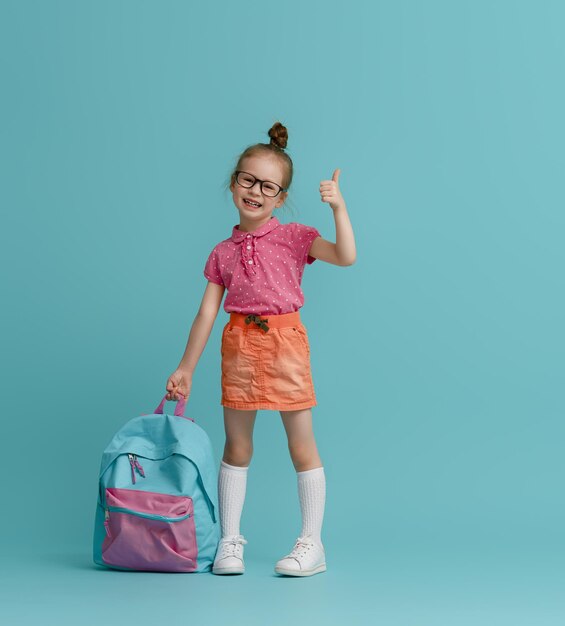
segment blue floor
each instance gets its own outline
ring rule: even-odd
[[[564,572],[560,561],[550,553],[502,554],[471,549],[438,555],[435,551],[398,550],[398,545],[385,551],[375,536],[362,544],[368,555],[364,564],[358,556],[334,556],[328,562],[328,571],[309,578],[278,577],[273,571],[274,562],[281,554],[268,560],[248,550],[245,575],[240,576],[134,573],[110,571],[92,564],[89,553],[64,551],[3,559],[2,568],[0,620],[2,624],[75,624],[79,625],[210,624],[274,626],[293,624],[417,626],[562,626],[565,622]],[[352,549],[358,550],[361,546],[355,537],[349,537]]]

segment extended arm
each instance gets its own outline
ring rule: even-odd
[[[214,323],[225,291],[225,287],[209,281],[206,288],[199,310],[192,325],[186,347],[183,356],[177,369],[169,378],[166,385],[168,400],[178,400],[178,394],[182,394],[186,398],[189,394],[191,389],[193,372],[209,338]]]
[[[191,328],[184,354],[177,369],[181,369],[192,374],[203,351],[208,340],[220,307],[225,289],[224,286],[208,281],[200,307]]]
[[[322,201],[329,203],[333,211],[336,228],[336,243],[331,242],[321,237],[317,237],[313,242],[309,252],[311,256],[326,262],[342,266],[352,265],[356,259],[356,246],[352,227],[343,197],[339,190],[338,181],[340,169],[334,171],[332,181],[321,181],[320,190]]]

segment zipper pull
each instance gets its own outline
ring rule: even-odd
[[[106,507],[105,512],[105,516],[104,525],[106,533],[108,537],[111,537],[109,526],[109,520],[110,514],[109,516],[109,511]]]
[[[137,458],[137,455],[133,454],[134,462],[135,467],[140,475],[144,478],[145,478],[145,474],[143,468],[139,462]]]
[[[134,455],[129,453],[127,455],[131,467],[132,483],[134,484],[136,483],[135,476],[135,466]]]

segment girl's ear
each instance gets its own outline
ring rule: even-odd
[[[276,207],[279,208],[283,205],[286,200],[287,196],[288,196],[288,192],[281,192],[280,197],[277,203]]]

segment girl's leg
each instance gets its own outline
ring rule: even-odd
[[[242,467],[246,467],[249,465],[253,451],[253,432],[257,410],[239,410],[223,407],[224,411],[224,423],[226,438],[224,450],[223,461],[232,465]]]
[[[281,411],[281,415],[287,435],[290,454],[297,473],[298,489],[302,518],[302,530],[291,552],[278,561],[275,566],[275,572],[282,575],[299,576],[309,576],[326,571],[325,551],[321,539],[321,530],[324,512],[326,487],[324,471],[317,449],[312,428],[312,413],[310,409],[295,411]]]
[[[280,412],[287,436],[289,451],[295,468],[297,472],[302,472],[321,467],[322,463],[317,448],[313,431],[312,418],[312,409],[305,409],[296,411],[282,411]]]
[[[252,437],[257,410],[242,411],[224,407],[224,420],[226,439],[223,458],[221,462],[218,480],[218,489],[221,529],[222,535],[215,558],[212,570],[214,574],[243,574],[245,570],[243,556],[243,545],[247,542],[240,533],[240,520],[245,497],[248,467],[253,452]]]
[[[312,413],[311,409],[295,411],[281,411],[281,415],[288,439],[288,445],[290,454],[297,473],[298,489],[302,518],[302,526],[301,537],[310,535],[321,544],[321,531],[325,506],[326,486],[324,470],[317,448],[312,427]]]
[[[226,437],[224,453],[219,472],[218,489],[222,537],[240,535],[240,520],[246,493],[247,472],[253,450],[253,431],[257,410],[242,411],[224,407],[224,422]]]

